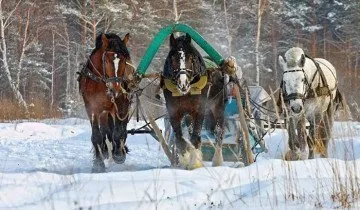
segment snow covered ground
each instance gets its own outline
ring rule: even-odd
[[[287,134],[281,130],[277,130],[265,138],[270,151],[258,157],[256,163],[244,168],[234,168],[230,162],[221,167],[211,167],[209,162],[206,167],[190,171],[170,168],[169,162],[156,141],[148,135],[129,136],[128,141],[130,151],[124,164],[107,163],[107,173],[99,174],[91,174],[92,158],[89,122],[86,120],[72,119],[52,119],[36,122],[0,123],[0,209],[169,209],[291,209],[338,208],[345,207],[360,208],[360,168],[360,123],[335,123],[335,136],[329,147],[330,158],[288,162],[281,160],[281,156],[286,149]],[[137,123],[131,122],[128,127],[134,127]]]

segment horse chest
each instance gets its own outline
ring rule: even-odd
[[[327,110],[330,101],[330,97],[326,96],[322,96],[324,97],[320,97],[311,99],[307,99],[304,103],[305,112],[308,119],[314,116],[315,115],[321,114]]]
[[[168,111],[172,112],[173,111],[185,113],[190,113],[197,110],[201,109],[206,101],[202,95],[194,95],[176,96],[172,96],[171,92],[165,89],[164,93],[166,104]]]

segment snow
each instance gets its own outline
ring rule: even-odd
[[[127,143],[130,149],[126,162],[122,165],[106,162],[107,172],[100,174],[91,174],[92,159],[89,121],[70,117],[69,119],[52,119],[35,122],[0,123],[0,205],[0,209],[196,209],[307,209],[322,208],[327,209],[344,207],[348,202],[354,209],[359,207],[359,183],[358,179],[360,158],[360,124],[353,122],[337,122],[334,127],[334,139],[330,145],[328,159],[319,158],[312,160],[287,162],[280,159],[287,148],[287,133],[278,128],[264,139],[270,152],[257,156],[257,162],[247,167],[236,168],[228,166],[210,167],[211,163],[205,163],[206,167],[190,171],[169,167],[169,162],[156,141],[148,135],[129,135]],[[137,127],[142,123],[131,121],[128,128]]]
[[[311,25],[313,26],[308,26],[303,28],[303,30],[310,32],[314,32],[320,30],[324,29],[323,28],[323,26],[319,25]]]

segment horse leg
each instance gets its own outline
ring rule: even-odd
[[[93,146],[94,150],[94,154],[95,156],[93,161],[93,165],[92,172],[94,173],[98,173],[105,172],[105,165],[103,161],[103,157],[101,147],[103,143],[103,138],[100,131],[99,126],[97,115],[92,114],[91,124],[92,128],[92,132],[91,139]]]
[[[100,121],[99,128],[102,138],[102,142],[101,149],[103,156],[105,159],[108,158],[111,153],[112,149],[112,135],[113,125],[114,123],[112,117],[108,113],[104,113],[100,115],[99,120]]]
[[[175,135],[175,143],[176,149],[179,159],[179,164],[185,168],[189,168],[190,162],[190,152],[189,154],[190,147],[189,145],[183,137],[181,122],[182,117],[180,113],[175,111],[169,113],[169,119]]]
[[[307,141],[309,149],[309,154],[308,158],[310,159],[314,159],[314,148],[315,140],[314,142],[315,138],[315,128],[316,122],[315,124],[315,119],[314,119],[310,121],[309,134],[311,135],[307,136]]]
[[[223,109],[216,107],[214,111],[213,112],[215,120],[216,118],[215,131],[215,152],[212,161],[212,166],[219,166],[223,164],[222,146],[223,142],[224,134],[224,113],[221,111],[218,110],[225,110],[222,108]]]
[[[305,116],[302,116],[298,122],[297,125],[297,129],[298,139],[300,151],[299,155],[299,159],[304,160],[308,158],[308,154],[306,154],[307,137],[306,130],[306,123]]]
[[[190,140],[193,145],[196,149],[199,149],[201,146],[201,135],[202,125],[204,118],[204,114],[200,113],[195,113],[192,117],[192,131]]]
[[[328,144],[330,140],[332,132],[333,123],[334,119],[334,115],[333,117],[334,111],[333,104],[332,101],[329,105],[329,106],[324,115],[324,120],[323,118],[324,125],[322,133],[322,141],[324,148],[323,147],[323,152],[321,153],[321,157],[326,158],[328,157]]]
[[[295,128],[295,123],[293,118],[289,118],[287,127],[288,135],[288,144],[290,151],[288,151],[285,155],[285,160],[298,160],[299,158],[298,149],[299,151],[299,145]]]
[[[201,134],[202,126],[204,118],[204,112],[202,112],[202,108],[196,112],[192,113],[192,131],[190,140],[193,146],[194,147],[190,147],[190,161],[189,168],[191,169],[198,168],[203,166],[202,159],[202,154],[200,149],[201,145]]]
[[[120,164],[124,163],[126,159],[126,155],[128,151],[128,149],[125,144],[126,143],[127,133],[127,120],[120,121],[118,118],[119,117],[114,117],[114,121],[113,138],[113,146],[114,144],[113,151],[113,158],[115,163]]]

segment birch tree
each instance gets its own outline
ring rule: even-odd
[[[255,83],[258,87],[260,84],[260,54],[259,49],[261,32],[261,28],[262,16],[266,7],[267,1],[268,0],[258,0],[258,4],[257,19],[257,30],[255,46],[256,65],[255,63],[256,69],[256,74]]]
[[[8,51],[7,40],[6,31],[11,23],[14,13],[18,7],[20,3],[20,1],[18,1],[18,2],[12,10],[8,12],[4,11],[4,1],[0,0],[0,34],[1,40],[0,45],[1,59],[3,66],[1,69],[11,91],[14,97],[14,98],[25,112],[27,114],[29,113],[27,104],[22,95],[16,82],[13,78],[11,74],[11,68],[9,64]]]

